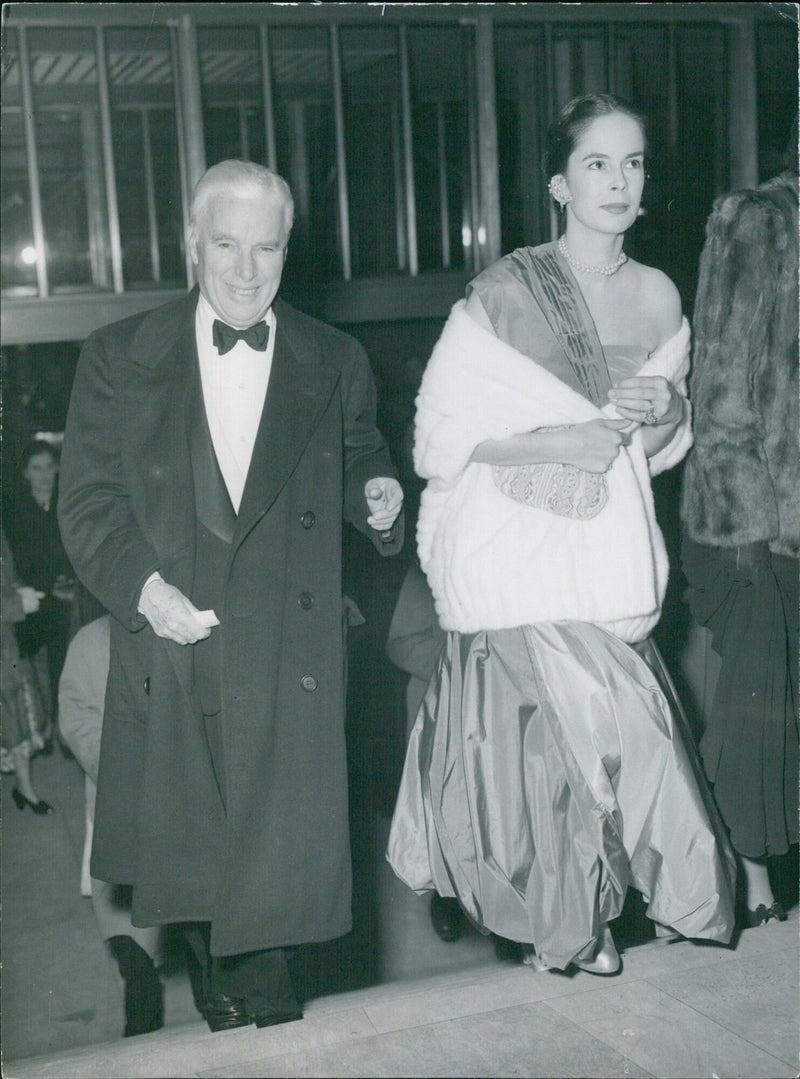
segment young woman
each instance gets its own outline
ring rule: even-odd
[[[20,489],[4,499],[4,530],[14,556],[17,573],[21,582],[43,593],[41,605],[18,625],[16,632],[21,654],[30,660],[46,710],[50,728],[55,718],[59,679],[66,654],[74,589],[73,572],[62,543],[56,515],[58,463],[58,452],[50,443],[36,438],[26,446],[21,456]]]
[[[573,100],[549,132],[550,192],[567,219],[560,242],[515,251],[479,275],[453,310],[426,371],[417,403],[415,468],[427,480],[418,526],[419,552],[448,641],[412,734],[387,854],[397,874],[416,890],[456,896],[477,926],[527,945],[533,966],[579,967],[597,974],[614,974],[621,964],[608,925],[620,913],[629,884],[644,894],[652,920],[680,935],[728,942],[733,929],[732,859],[692,754],[677,735],[674,695],[649,635],[658,620],[668,572],[664,543],[654,517],[650,475],[677,464],[692,442],[686,395],[690,334],[676,289],[666,276],[625,256],[623,238],[638,216],[644,181],[645,125],[638,112],[604,94]]]

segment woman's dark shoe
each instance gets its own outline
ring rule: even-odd
[[[28,806],[36,815],[52,815],[54,812],[54,808],[44,800],[40,799],[36,802],[31,801],[16,788],[12,789],[12,797],[18,809],[21,810]]]
[[[783,922],[787,920],[787,914],[781,903],[776,900],[769,910],[770,917],[778,921]]]
[[[783,922],[787,920],[787,915],[782,905],[779,901],[775,900],[769,908],[764,904],[760,904],[753,910],[746,908],[745,913],[745,923],[748,928],[761,926],[766,924],[772,919]]]
[[[769,919],[769,913],[770,909],[764,904],[760,904],[753,910],[746,908],[745,915],[746,926],[749,928],[760,926],[766,924]]]
[[[465,917],[457,900],[451,897],[442,897],[437,892],[431,896],[430,914],[433,927],[440,939],[448,943],[457,941],[463,934],[465,926]]]

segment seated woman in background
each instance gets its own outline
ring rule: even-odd
[[[17,627],[17,637],[21,654],[31,661],[47,711],[50,732],[55,715],[59,680],[67,649],[74,587],[73,572],[62,543],[56,515],[58,451],[45,440],[33,440],[23,451],[20,464],[20,488],[4,498],[3,511],[4,529],[14,557],[17,573],[21,582],[44,594],[38,610],[29,614]]]
[[[560,242],[515,251],[479,275],[453,310],[423,378],[418,404],[415,447],[416,470],[427,480],[418,527],[419,552],[448,642],[413,729],[387,854],[396,873],[415,890],[456,896],[475,925],[526,945],[531,965],[612,974],[621,966],[608,923],[620,914],[628,886],[640,890],[660,931],[727,942],[733,932],[733,860],[690,745],[684,745],[674,725],[682,720],[666,673],[649,635],[659,618],[669,567],[654,513],[649,476],[678,463],[692,442],[686,388],[690,334],[675,287],[664,274],[625,257],[623,236],[637,218],[644,183],[645,125],[641,116],[621,100],[602,94],[568,104],[549,134],[550,192],[567,217]]]

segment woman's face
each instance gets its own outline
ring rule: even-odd
[[[568,195],[567,213],[589,229],[609,234],[618,234],[627,230],[637,218],[644,184],[644,133],[636,120],[624,113],[613,113],[594,119],[582,132],[569,159],[564,176]]]
[[[42,452],[31,457],[24,470],[23,474],[30,486],[33,494],[49,499],[53,490],[57,469],[56,462],[50,453]]]

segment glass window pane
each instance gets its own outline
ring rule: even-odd
[[[629,254],[648,264],[666,269],[667,236],[672,226],[674,205],[670,206],[672,170],[669,147],[670,83],[669,37],[667,28],[663,25],[639,24],[634,26],[616,26],[614,36],[614,67],[617,90],[643,112],[648,119],[647,152],[647,179],[641,206],[645,211],[624,241]]]
[[[0,153],[2,157],[2,169],[0,173],[0,203],[2,207],[2,288],[29,291],[36,286],[36,253],[34,249],[30,197],[29,177],[21,99],[18,41],[16,30],[6,30],[2,58],[2,124],[0,128]]]
[[[220,161],[233,158],[264,162],[264,131],[263,98],[259,46],[256,28],[215,27],[198,29],[198,41],[207,162],[209,166]]]
[[[185,241],[181,208],[181,185],[174,108],[165,109],[155,108],[148,111],[149,130],[154,168],[154,194],[161,269],[161,283],[166,286],[186,285]]]
[[[269,31],[275,110],[275,133],[278,172],[290,183],[295,202],[295,222],[284,278],[287,293],[313,282],[342,277],[342,268],[339,243],[339,222],[335,136],[329,33],[327,29],[305,28],[301,30],[282,28]],[[350,192],[351,207],[356,193]]]
[[[180,178],[172,64],[169,40],[165,29],[151,28],[146,31],[130,28],[108,29],[106,36],[112,116],[112,133],[122,248],[123,272],[126,288],[157,283],[174,285],[185,282],[180,206]]]
[[[412,27],[408,33],[413,111],[414,156],[419,262],[421,271],[447,267],[457,269],[471,265],[477,177],[474,121],[468,105],[468,55],[474,51],[473,32],[460,27]]]
[[[110,251],[100,119],[95,39],[92,30],[59,27],[30,29],[29,42],[43,219],[49,279],[53,290],[92,287],[102,289],[111,288]]]
[[[773,24],[761,24],[757,26],[759,176],[762,183],[787,167],[797,168],[797,130],[792,131],[792,124],[797,115],[798,88],[797,31],[795,24],[787,19]]]
[[[548,109],[547,72],[543,31],[539,29],[500,26],[496,34],[496,94],[498,125],[498,156],[500,176],[501,245],[504,253],[526,244],[535,245],[550,239],[549,198],[544,163]]]
[[[401,96],[397,28],[376,29],[346,28],[340,34],[342,57],[347,173],[348,179],[352,268],[354,275],[377,274],[397,271],[399,258],[398,220],[404,225],[404,176],[402,162]]]

